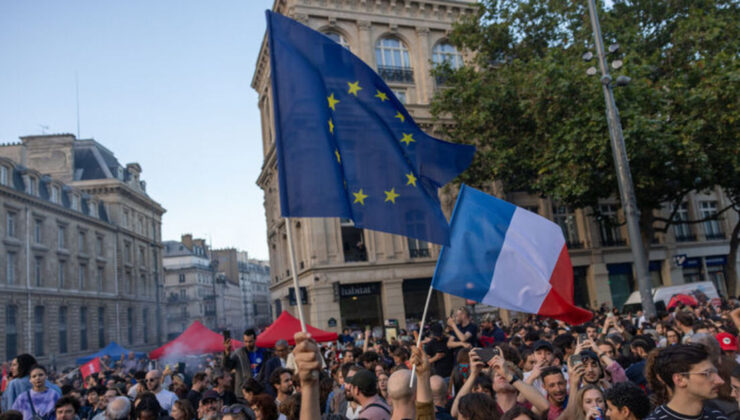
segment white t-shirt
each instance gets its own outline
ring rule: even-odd
[[[179,399],[176,394],[166,389],[162,389],[157,393],[155,395],[161,407],[169,413],[171,413],[172,408],[175,402]]]

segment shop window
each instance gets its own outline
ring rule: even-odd
[[[429,290],[431,282],[431,278],[422,278],[418,279],[404,279],[402,285],[402,290],[406,321],[407,325],[413,323],[418,323],[421,319]],[[444,319],[444,306],[443,293],[433,290],[427,315],[427,319]]]
[[[345,284],[339,286],[340,298],[340,310],[343,328],[358,329],[362,330],[367,326],[375,327],[383,325],[383,317],[381,291],[381,283],[362,283],[358,284]]]
[[[607,264],[608,275],[609,279],[609,285],[612,297],[612,306],[616,308],[621,308],[630,295],[634,290],[634,280],[631,263],[623,263],[621,264]]]
[[[573,299],[575,306],[584,307],[590,306],[587,277],[588,266],[577,266],[573,267],[574,281],[574,288]]]

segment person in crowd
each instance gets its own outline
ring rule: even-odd
[[[579,420],[589,420],[604,419],[604,414],[606,410],[603,392],[599,386],[588,384],[573,392],[573,387],[569,397],[572,397],[572,401],[569,401],[566,408],[559,417],[560,420],[568,420],[572,419]]]
[[[198,408],[197,417],[202,420],[209,420],[218,419],[223,405],[216,391],[208,390],[204,392]]]
[[[129,418],[131,407],[131,402],[129,398],[120,396],[119,397],[115,397],[108,401],[105,413],[105,420],[126,420]]]
[[[339,370],[339,378],[341,387],[336,389],[329,396],[329,403],[327,408],[330,413],[344,416],[350,419],[356,418],[361,407],[353,398],[350,389],[351,385],[348,385],[347,380],[353,376],[360,367],[352,363],[344,363]]]
[[[650,413],[650,402],[645,392],[636,385],[630,382],[621,382],[606,391],[604,396],[607,406],[606,415],[611,420],[636,420],[645,418]]]
[[[289,355],[289,343],[285,340],[278,340],[274,347],[274,356],[265,362],[263,364],[258,378],[265,386],[266,391],[273,396],[277,396],[277,391],[271,386],[270,379],[274,371],[279,368],[286,368],[288,353]]]
[[[478,393],[470,393],[461,398],[460,403],[459,420],[498,420],[500,417],[496,409],[495,401],[489,395]]]
[[[220,370],[215,370],[213,377],[213,390],[219,394],[219,398],[224,405],[231,405],[237,403],[237,397],[231,389],[232,383],[232,376],[228,371]]]
[[[235,389],[241,389],[246,380],[249,378],[258,376],[264,361],[264,354],[262,349],[256,347],[256,333],[254,329],[246,329],[243,334],[244,346],[233,352],[231,350],[231,338],[224,340],[224,354],[222,366],[226,371],[234,370],[235,374],[234,383]]]
[[[196,420],[196,414],[192,404],[189,399],[180,399],[174,403],[171,412],[171,417],[175,420]]]
[[[438,375],[432,375],[430,378],[430,386],[434,408],[435,419],[438,420],[454,420],[453,419],[446,407],[448,402],[447,393],[448,386],[444,378]]]
[[[554,366],[554,348],[552,344],[545,340],[537,340],[532,347],[535,362],[532,370],[524,374],[524,378],[525,382],[537,388],[543,395],[546,394],[542,373],[546,368]]]
[[[349,379],[350,391],[354,400],[358,402],[362,408],[359,413],[360,418],[371,420],[389,420],[391,416],[391,409],[383,399],[377,394],[377,379],[374,373],[366,369],[360,369]]]
[[[10,374],[11,378],[2,394],[0,405],[3,411],[10,410],[14,402],[19,396],[32,388],[30,377],[30,369],[37,364],[36,359],[28,353],[19,355],[10,362]],[[59,387],[47,380],[45,386],[55,391],[61,396],[61,391]]]
[[[674,316],[675,326],[681,331],[682,336],[681,343],[684,344],[688,342],[694,333],[693,327],[694,327],[695,320],[694,316],[691,312],[682,310],[677,310]]]
[[[453,353],[444,339],[442,326],[438,323],[432,323],[429,330],[431,338],[424,348],[425,352],[430,356],[430,361],[432,364],[432,371],[433,375],[437,375],[447,379],[450,377],[454,364]]]
[[[22,412],[24,420],[49,419],[53,419],[55,415],[55,403],[61,396],[59,392],[47,387],[47,372],[46,368],[40,365],[34,365],[29,370],[30,381],[32,388],[19,395],[12,405],[12,409]]]
[[[540,417],[536,415],[530,410],[522,406],[516,406],[501,416],[501,420],[539,420]]]
[[[520,369],[512,363],[507,361],[502,355],[495,355],[488,364],[493,369],[493,389],[495,392],[495,399],[498,414],[504,414],[516,407],[521,406],[531,409],[533,408],[537,413],[544,413],[549,409],[550,403],[537,389],[523,381],[523,375]]]
[[[416,394],[417,381],[410,387],[411,373],[410,369],[399,369],[392,373],[388,382],[388,395],[390,399],[390,404],[393,408],[392,419],[394,420],[399,419],[414,418],[416,412],[414,398]]]
[[[449,348],[456,349],[463,347],[470,349],[477,346],[478,326],[471,321],[470,312],[466,307],[460,307],[455,313],[455,317],[449,317],[447,321],[447,326],[451,329],[452,333],[449,338],[447,343]]]
[[[241,390],[243,399],[246,401],[248,406],[251,406],[254,396],[264,393],[265,391],[264,387],[254,378],[249,378],[242,386]]]
[[[712,419],[726,419],[725,415],[718,409],[710,409],[705,407],[705,401],[717,397],[719,386],[723,384],[716,368],[709,359],[709,355],[704,346],[694,343],[689,344],[681,344],[661,349],[657,353],[652,363],[648,368],[648,376],[654,375],[666,389],[666,394],[669,399],[667,403],[659,406],[646,418],[652,420],[697,418]]]
[[[255,415],[251,408],[241,404],[234,404],[232,405],[223,407],[222,412],[223,413],[222,420],[255,420]]]
[[[284,401],[294,392],[293,377],[293,373],[291,370],[284,368],[278,368],[272,372],[270,379],[270,383],[276,390],[275,404],[279,407],[282,401]]]
[[[278,420],[279,416],[277,407],[274,399],[270,396],[266,394],[261,394],[254,397],[253,402],[251,407],[255,415],[255,420]]]
[[[206,374],[203,372],[198,372],[193,375],[192,380],[192,385],[190,389],[186,394],[186,398],[190,403],[192,408],[198,406],[203,393],[207,386]]]
[[[158,370],[152,370],[146,373],[145,380],[148,391],[152,392],[156,397],[162,410],[170,412],[174,403],[179,398],[172,392],[162,387],[162,373]]]
[[[540,374],[549,404],[549,407],[546,416],[547,420],[553,420],[558,418],[564,411],[568,396],[566,379],[560,367],[550,366],[543,369]],[[570,382],[578,384],[578,376]]]
[[[98,387],[101,393],[98,399],[98,403],[96,408],[97,414],[91,419],[95,420],[106,420],[106,410],[110,401],[118,395],[115,388],[109,389]]]
[[[149,391],[148,391],[136,396],[137,401],[134,402],[134,420],[157,420],[163,417],[163,412],[166,416],[166,411],[163,410],[156,397],[156,395]]]
[[[389,376],[384,370],[380,370],[379,374],[376,373],[378,388],[378,394],[384,401],[388,401],[388,382]]]

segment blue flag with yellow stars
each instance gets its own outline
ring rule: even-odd
[[[475,150],[473,146],[445,142],[424,134],[383,80],[367,65],[348,50],[326,36],[282,15],[267,11],[268,33],[281,209],[283,217],[337,217],[353,219],[356,227],[398,234],[440,244],[448,244],[449,228],[440,206],[437,190],[467,168],[471,161]]]

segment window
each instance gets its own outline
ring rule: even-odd
[[[65,288],[66,263],[66,261],[64,260],[59,260],[58,265],[58,287],[61,289]]]
[[[140,278],[142,290],[141,289],[142,295],[147,296],[149,295],[149,290],[147,286],[147,281],[146,276],[145,274],[141,274]]]
[[[99,307],[98,310],[98,347],[102,348],[106,346],[105,327],[105,307]]]
[[[11,360],[17,356],[18,352],[18,337],[17,314],[17,307],[13,305],[8,305],[6,308],[6,326],[5,330],[6,342],[6,351],[5,355],[6,359]]]
[[[0,185],[4,185],[7,186],[8,184],[9,174],[9,170],[6,166],[0,165]]]
[[[143,316],[143,340],[145,344],[149,342],[149,312],[148,308],[144,308],[143,311],[142,318]]]
[[[129,293],[130,295],[134,293],[134,286],[133,282],[132,273],[128,270],[125,275],[126,286],[128,291],[128,295]]]
[[[97,211],[97,203],[93,201],[90,201],[88,206],[89,216],[93,217],[97,217],[98,212]]]
[[[598,206],[599,212],[597,219],[599,223],[602,243],[603,246],[624,246],[627,242],[622,238],[618,218],[618,206],[615,204],[603,204]]]
[[[81,253],[86,253],[87,249],[86,238],[86,233],[82,231],[78,231],[78,252]]]
[[[349,45],[347,41],[342,34],[340,34],[336,32],[325,32],[324,34],[335,42],[339,44],[343,47],[349,50],[350,49]]]
[[[129,223],[129,214],[127,210],[124,210],[123,215],[123,225],[124,227],[128,227]]]
[[[341,219],[341,229],[344,258],[345,262],[350,262],[367,261],[367,253],[364,242],[364,231],[355,227],[353,222],[349,219]]]
[[[185,274],[179,274],[178,279],[179,279],[179,283],[185,283]]]
[[[78,279],[78,284],[79,290],[85,290],[86,278],[86,272],[87,266],[84,264],[79,264]]]
[[[34,257],[34,269],[33,273],[34,277],[34,282],[36,287],[43,287],[43,257]]]
[[[16,236],[16,214],[12,212],[8,211],[6,214],[6,235],[11,238],[15,238]]]
[[[140,247],[139,250],[139,265],[144,265],[146,264],[145,259],[145,249],[144,247]]]
[[[72,210],[79,210],[79,198],[77,195],[73,194],[70,195],[71,201],[71,206]]]
[[[133,326],[134,322],[133,317],[133,309],[128,307],[127,312],[127,334],[128,342],[129,344],[133,344]]]
[[[125,262],[127,263],[131,263],[132,256],[131,251],[131,245],[130,243],[126,242],[124,246]]]
[[[44,340],[45,336],[44,331],[44,306],[35,306],[34,311],[34,356],[40,356],[44,355]]]
[[[97,283],[97,288],[98,292],[103,292],[104,286],[104,267],[98,267],[97,270],[97,279],[96,277]]]
[[[60,194],[60,190],[58,186],[52,184],[51,189],[51,196],[50,198],[53,203],[59,204],[60,200],[59,201]]]
[[[65,249],[66,247],[66,228],[67,227],[59,225],[61,226],[58,226],[58,248],[61,249]]]
[[[184,288],[179,290],[181,299],[185,299],[187,297],[186,288],[185,290]],[[200,289],[199,290],[200,292]]]
[[[692,233],[690,227],[687,223],[681,223],[689,220],[688,209],[688,203],[683,201],[678,207],[675,212],[674,219],[674,232],[676,239],[676,241],[681,242],[688,241],[692,241],[696,240],[695,236]]]
[[[68,310],[66,306],[59,307],[59,353],[65,353],[68,351],[67,340],[67,314]]]
[[[6,281],[9,286],[15,284],[16,264],[16,254],[12,252],[8,252],[6,255]]]
[[[554,221],[561,229],[566,240],[567,247],[570,249],[583,247],[583,243],[579,239],[578,229],[576,223],[575,217],[569,207],[560,205],[553,205],[553,217]]]
[[[430,251],[428,243],[424,241],[417,239],[408,237],[407,240],[410,256],[412,258],[422,258],[430,256]]]
[[[40,244],[43,242],[43,220],[39,219],[35,219],[34,222],[34,239],[35,243]]]
[[[446,62],[453,69],[457,69],[463,66],[463,61],[462,54],[452,45],[446,42],[442,42],[435,45],[433,49],[433,56],[432,60],[435,65],[439,65]]]
[[[80,307],[80,350],[82,351],[87,350],[88,346],[88,312],[86,307]]]
[[[407,102],[406,90],[396,89],[392,89],[393,94],[394,94],[399,101],[400,102],[405,105]]]
[[[722,231],[718,219],[704,221],[703,223],[706,237],[707,240],[716,239],[724,239],[725,237]],[[700,204],[702,219],[710,217],[717,217],[717,201],[702,201]]]
[[[411,68],[409,53],[407,48],[398,38],[388,37],[379,40],[376,45],[376,58],[379,75],[388,82],[398,82],[413,83],[413,72]]]
[[[97,255],[102,257],[104,254],[104,238],[101,236],[97,236],[96,239],[96,249]]]
[[[37,181],[34,177],[30,176],[27,176],[25,180],[26,181],[26,185],[25,192],[30,195],[37,195],[38,190],[37,185]]]

